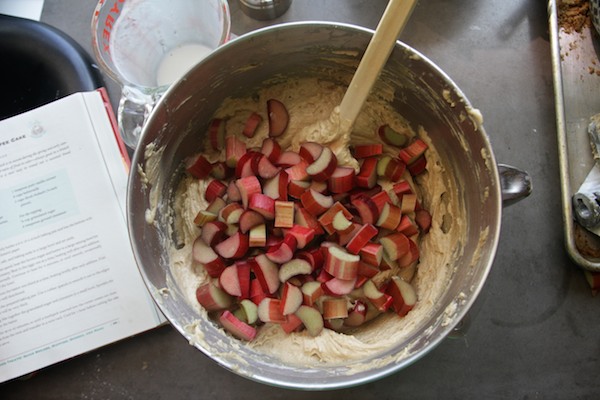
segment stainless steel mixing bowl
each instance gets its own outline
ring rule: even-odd
[[[273,26],[236,39],[218,49],[169,89],[154,110],[144,130],[133,160],[133,166],[145,166],[144,152],[148,145],[164,149],[157,166],[163,179],[154,183],[152,194],[136,168],[132,168],[128,196],[128,221],[131,240],[140,270],[152,295],[173,326],[202,352],[224,367],[242,376],[272,385],[309,390],[318,390],[345,387],[372,381],[397,371],[420,358],[442,341],[464,317],[484,284],[495,255],[500,229],[502,205],[501,179],[488,138],[464,95],[448,76],[424,56],[403,43],[397,43],[375,89],[394,92],[392,104],[415,127],[424,126],[437,150],[446,169],[445,178],[455,192],[449,194],[464,203],[465,215],[454,216],[466,220],[469,227],[461,240],[463,249],[454,261],[454,268],[445,291],[431,310],[431,317],[408,335],[407,339],[368,359],[352,362],[353,367],[368,366],[349,371],[348,365],[299,367],[285,365],[242,346],[208,320],[199,324],[205,340],[196,343],[184,328],[199,318],[182,298],[180,290],[174,285],[164,244],[170,239],[168,204],[180,175],[180,161],[198,151],[198,142],[205,140],[208,122],[224,98],[247,95],[272,78],[290,79],[308,76],[348,83],[372,35],[372,31],[348,25],[306,22]],[[506,185],[512,191],[506,195],[517,199],[530,189],[512,186],[514,170],[502,168],[510,173]],[[155,224],[147,224],[144,212],[150,207],[149,198],[155,195],[158,202]],[[387,363],[371,365],[373,359],[390,359]]]

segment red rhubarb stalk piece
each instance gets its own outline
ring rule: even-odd
[[[280,145],[275,139],[271,138],[265,138],[262,143],[261,149],[261,153],[262,153],[268,158],[271,163],[277,163],[282,151]]]
[[[243,206],[246,208],[248,207],[250,199],[254,194],[261,193],[262,191],[260,182],[256,176],[249,176],[236,180],[236,184],[239,190]]]
[[[378,159],[374,157],[365,158],[361,166],[359,173],[356,177],[356,183],[358,187],[363,188],[370,189],[374,187],[377,183],[377,168]]]
[[[346,245],[346,249],[351,253],[356,255],[359,254],[361,249],[373,238],[378,234],[378,229],[370,223],[367,223],[362,225],[362,226],[353,237]]]
[[[202,155],[197,156],[189,159],[187,161],[186,171],[191,174],[194,178],[199,179],[203,179],[207,177],[211,172],[213,167],[211,163]]]
[[[211,282],[208,282],[198,287],[196,291],[196,298],[199,304],[204,307],[208,311],[215,311],[227,309],[233,304],[233,297]]]
[[[313,163],[321,154],[323,150],[323,146],[321,144],[314,142],[305,142],[301,144],[298,152],[301,157],[309,164]]]
[[[350,254],[340,247],[336,246],[330,246],[327,251],[324,262],[323,269],[334,277],[345,280],[351,280],[357,277],[358,271],[358,264],[360,260],[359,256],[354,254]]]
[[[227,190],[227,186],[222,182],[215,179],[210,181],[206,188],[204,195],[206,201],[210,203],[217,198],[222,198],[226,194]]]
[[[244,322],[239,319],[233,314],[229,310],[225,310],[219,317],[219,321],[224,328],[226,330],[234,336],[241,340],[252,341],[256,337],[257,331],[254,327]]]
[[[235,136],[229,136],[225,138],[226,149],[226,165],[231,168],[235,168],[238,163],[240,159],[246,152],[246,146],[244,142],[239,139]]]
[[[254,112],[252,112],[248,117],[246,121],[245,125],[242,131],[242,134],[247,137],[250,138],[254,137],[255,134],[258,127],[262,121],[263,119],[258,113]]]
[[[359,159],[377,156],[383,154],[383,145],[379,143],[374,144],[361,144],[353,146],[353,153],[355,158]]]
[[[219,243],[215,247],[215,251],[222,257],[228,259],[235,259],[240,258],[244,256],[248,250],[249,246],[248,236],[239,232],[238,232],[233,235]]]
[[[428,146],[423,140],[419,138],[415,138],[409,145],[400,150],[399,157],[403,160],[405,164],[409,165],[422,155],[424,154],[428,147]]]
[[[288,125],[289,119],[289,115],[287,109],[284,104],[280,101],[276,99],[268,99],[267,102],[267,106],[269,129],[269,137],[278,137],[284,133]]]
[[[218,118],[213,118],[209,124],[208,133],[209,139],[212,149],[217,151],[221,150],[225,148],[225,120]]]
[[[354,168],[340,166],[337,167],[329,178],[328,181],[329,190],[333,193],[346,193],[350,191],[354,188],[355,172]]]
[[[329,147],[324,147],[321,153],[317,159],[306,168],[306,171],[311,178],[316,181],[326,181],[330,178],[337,167],[337,157]]]

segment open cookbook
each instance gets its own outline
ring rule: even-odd
[[[128,236],[126,218],[126,195],[129,157],[117,133],[113,114],[103,89],[91,92],[77,93],[0,122],[0,383],[158,326],[165,321],[145,287],[135,261]]]

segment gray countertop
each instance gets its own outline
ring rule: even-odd
[[[580,269],[570,261],[564,249],[552,71],[546,2],[525,0],[424,0],[419,3],[400,39],[426,55],[449,75],[484,116],[484,123],[498,161],[528,170],[533,182],[533,193],[527,199],[504,209],[500,242],[495,262],[482,292],[471,311],[465,336],[455,339],[447,339],[418,362],[391,376],[359,387],[332,392],[306,393],[273,388],[244,379],[222,368],[193,348],[171,326],[165,326],[50,367],[30,377],[0,385],[0,397],[4,399],[101,399],[258,398],[273,399],[456,398],[467,399],[598,398],[600,391],[600,296],[593,297]],[[383,0],[295,0],[285,16],[267,23],[302,20],[324,20],[351,23],[374,29],[387,2]],[[90,51],[90,21],[96,0],[46,0],[41,20],[66,32]],[[231,0],[232,32],[240,34],[268,24],[250,19],[239,10],[236,1]],[[111,98],[115,104],[119,89],[106,78]]]

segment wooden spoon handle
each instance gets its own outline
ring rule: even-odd
[[[340,105],[340,120],[343,131],[350,130],[374,84],[387,60],[400,33],[403,29],[412,12],[417,0],[390,0],[358,67]]]

